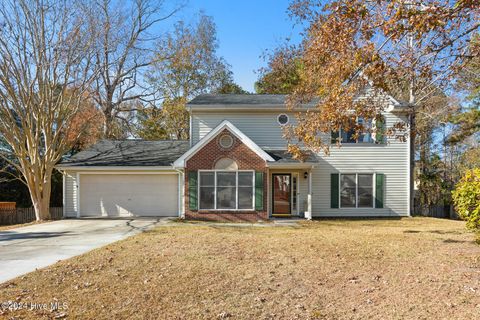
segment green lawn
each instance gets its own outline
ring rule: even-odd
[[[258,227],[180,223],[173,226],[161,227],[30,274],[0,286],[0,301],[47,303],[55,300],[68,305],[68,309],[60,311],[30,310],[5,311],[2,317],[20,319],[64,317],[75,319],[425,319],[480,319],[480,246],[475,244],[473,234],[466,231],[462,222],[427,218],[406,218],[399,220],[325,220],[303,223],[297,227],[275,227],[270,225]]]

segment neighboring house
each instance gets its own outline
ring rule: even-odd
[[[354,141],[349,133],[340,132],[343,142],[341,147],[332,145],[330,155],[318,154],[309,151],[304,162],[294,160],[286,151],[286,142],[282,134],[282,126],[296,122],[294,114],[285,108],[285,95],[200,95],[187,104],[190,115],[190,141],[142,141],[134,140],[112,141],[104,140],[64,161],[56,167],[64,173],[64,216],[69,217],[106,216],[175,216],[205,220],[252,221],[268,219],[273,216],[328,217],[376,217],[409,215],[409,144],[379,134],[375,137],[367,134]],[[387,95],[387,108],[384,114],[384,127],[406,119],[405,107]],[[339,135],[335,133],[324,137],[328,142]],[[302,109],[312,107],[306,104]]]

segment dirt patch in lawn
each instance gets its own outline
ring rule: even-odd
[[[64,317],[75,319],[352,319],[470,319],[480,318],[480,247],[473,242],[473,235],[465,230],[462,222],[423,218],[395,220],[327,220],[301,223],[298,227],[244,227],[193,225],[188,224],[159,228],[57,264],[0,286],[0,301],[14,301],[18,303],[47,303],[56,301],[69,307],[65,310],[3,310],[3,317],[21,319]]]

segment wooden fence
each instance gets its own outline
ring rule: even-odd
[[[459,218],[454,209],[453,206],[433,205],[431,206],[416,206],[415,209],[415,213],[422,216],[451,219],[457,219]]]
[[[36,220],[34,207],[28,208],[16,208],[14,203],[8,203],[4,202],[0,204],[0,225],[4,225],[19,224],[25,223],[32,222]],[[51,218],[54,220],[58,220],[63,218],[63,207],[51,207],[50,210]]]

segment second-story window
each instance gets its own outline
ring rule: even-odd
[[[343,144],[360,143],[374,143],[378,144],[384,142],[384,119],[382,116],[379,120],[373,121],[371,119],[367,120],[361,117],[358,117],[352,127],[356,125],[361,125],[363,128],[362,132],[360,132],[355,135],[355,128],[351,128],[350,130],[343,130],[342,128],[338,131],[331,131],[331,143],[333,144],[339,142]]]

